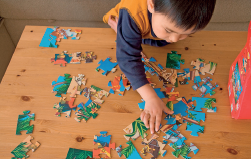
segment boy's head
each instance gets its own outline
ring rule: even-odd
[[[216,0],[147,0],[148,9],[152,14],[152,26],[153,30],[157,37],[165,40],[168,42],[176,42],[185,39],[188,35],[196,32],[197,31],[201,30],[206,27],[210,20],[212,16],[215,6]]]

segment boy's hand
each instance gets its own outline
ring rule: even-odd
[[[137,89],[138,92],[145,101],[145,108],[143,112],[141,113],[140,117],[141,119],[144,123],[147,128],[149,128],[149,121],[150,123],[150,131],[152,135],[154,132],[154,124],[155,126],[155,131],[158,131],[161,122],[162,116],[162,111],[163,111],[169,114],[173,114],[173,111],[172,111],[166,107],[165,103],[159,98],[153,88],[148,84],[145,85]],[[150,118],[150,122],[149,120]]]
[[[108,24],[117,34],[117,30],[118,18],[111,15],[110,15],[108,20]]]
[[[145,101],[145,108],[143,112],[141,114],[141,119],[144,123],[147,128],[149,128],[149,123],[150,125],[150,131],[152,135],[154,132],[154,124],[155,126],[155,131],[157,132],[161,123],[162,117],[162,111],[167,112],[165,113],[171,114],[174,112],[169,109],[168,109],[164,103],[159,97],[154,97],[156,98],[152,98]]]

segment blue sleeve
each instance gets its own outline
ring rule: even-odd
[[[142,39],[142,43],[148,45],[153,46],[160,47],[167,46],[165,45],[170,44],[164,40],[160,40],[146,39]]]
[[[126,9],[120,9],[119,13],[119,17],[117,29],[117,38],[116,51],[117,61],[119,66],[122,71],[126,76],[130,82],[134,90],[135,90],[144,85],[148,83],[148,81],[146,78],[145,72],[144,65],[141,59],[141,55],[142,47],[141,48],[142,38],[141,33],[138,27],[134,21],[130,16]]]

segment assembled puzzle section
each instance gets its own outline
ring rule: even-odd
[[[83,90],[82,88],[81,90],[81,85],[84,84],[82,85],[86,85],[86,83],[87,79],[85,78],[83,74],[78,74],[78,77],[73,76],[70,84],[68,88],[67,93],[70,93],[70,97],[74,97],[75,99],[76,95],[81,95],[81,94]]]
[[[213,80],[209,77],[206,77],[202,79],[202,83],[201,85],[198,83],[194,83],[196,84],[191,87],[196,91],[198,88],[201,91],[200,96],[203,97],[207,94],[210,94],[211,97],[213,95],[217,92],[213,91],[220,86],[216,83],[214,85],[210,83],[212,82],[209,82]]]
[[[66,94],[72,80],[72,78],[70,78],[70,74],[64,74],[64,76],[59,76],[57,81],[53,81],[52,83],[52,87],[54,87],[52,93],[57,92],[55,96],[57,97],[61,97],[61,94]]]
[[[76,111],[77,105],[73,105],[73,104],[75,100],[75,98],[70,98],[70,101],[66,101],[66,97],[62,97],[61,96],[60,101],[57,105],[57,103],[55,103],[53,108],[57,110],[56,111],[55,115],[59,117],[61,117],[61,113],[65,113],[66,114],[65,117],[69,117],[71,116],[71,112],[72,110]]]
[[[35,115],[34,113],[30,114],[29,115],[30,111],[28,110],[24,111],[23,110],[23,115],[19,115],[18,118],[17,126],[16,131],[16,135],[21,135],[21,131],[25,131],[25,130],[27,131],[26,134],[31,134],[33,131],[34,125],[30,125],[30,120],[34,120],[33,121],[35,120]]]
[[[251,49],[251,22],[250,22],[248,30],[248,34],[247,41],[245,46],[241,51],[232,64],[230,68],[228,84],[229,97],[231,109],[231,112],[232,118],[239,119],[251,119],[250,113],[251,111],[250,95],[251,93],[251,73],[250,69],[251,63],[250,57]]]
[[[92,84],[90,88],[85,87],[83,90],[83,95],[88,98],[91,99],[89,98],[93,97],[97,98],[93,101],[99,104],[101,104],[105,101],[101,99],[103,98],[101,97],[105,96],[107,97],[109,96],[109,92],[106,91],[100,88],[93,85]]]
[[[33,140],[33,137],[29,135],[25,140],[24,140],[11,152],[15,157],[10,158],[13,159],[25,159],[29,157],[29,155],[25,154],[29,151],[32,150],[34,153],[36,150],[40,145],[40,144],[41,143],[37,142],[34,144],[31,143],[31,140]]]
[[[102,75],[106,75],[110,72],[113,72],[113,74],[116,70],[117,62],[110,62],[110,59],[112,58],[108,57],[107,59],[104,60],[106,61],[100,60],[98,64],[100,65],[96,68],[97,73],[100,69],[104,71],[102,74]]]
[[[87,157],[92,158],[93,154],[93,152],[91,151],[81,150],[79,149],[69,148],[66,159],[85,159],[89,158]]]
[[[195,60],[197,61],[193,61],[192,60],[191,65],[195,67],[192,67],[197,70],[199,70],[202,75],[205,75],[205,73],[209,73],[209,74],[213,75],[216,69],[217,63],[212,62],[208,61],[210,62],[208,64],[204,62],[205,60],[199,58],[197,59]]]
[[[120,158],[123,154],[126,158],[127,159],[142,159],[137,151],[135,147],[131,141],[129,141],[125,143],[128,144],[128,147],[127,147],[123,149],[122,148],[121,144],[120,146],[116,148],[116,150]]]
[[[139,137],[141,136],[142,140],[143,139],[148,135],[144,132],[148,130],[148,128],[146,128],[145,124],[142,122],[140,118],[138,118],[124,129],[123,130],[127,133],[123,136],[128,140],[128,142],[131,137],[134,141],[135,140]]]
[[[184,64],[185,62],[185,61],[183,58],[181,61],[181,54],[177,54],[177,51],[170,51],[172,52],[167,54],[166,64],[166,68],[179,69],[180,69],[180,63]]]
[[[194,109],[196,111],[202,111],[201,107],[202,108],[206,108],[207,110],[207,112],[216,112],[217,110],[217,108],[212,106],[212,102],[216,103],[216,99],[214,98],[206,98],[196,97],[192,97],[192,101],[196,101],[196,105]]]
[[[101,153],[102,154],[104,154],[107,156],[104,158],[111,158],[111,154],[110,151],[111,149],[115,150],[115,143],[111,143],[110,140],[111,142],[111,135],[108,135],[107,137],[107,132],[105,131],[101,131],[100,133],[101,135],[99,136],[95,135],[94,138],[94,144],[98,144],[98,149],[93,149],[93,158],[100,158]]]
[[[75,117],[75,119],[76,121],[81,122],[81,120],[84,120],[86,123],[88,119],[92,117],[94,119],[96,118],[98,114],[96,113],[98,109],[102,108],[101,107],[90,99],[86,102],[85,106],[83,103],[81,103],[77,106],[79,109],[77,113],[76,111],[75,115],[78,117]]]
[[[68,30],[63,29],[59,29],[61,28],[55,26],[54,28],[47,28],[44,34],[39,46],[42,47],[49,47],[56,48],[59,46],[55,44],[57,43],[55,42],[60,42],[62,38],[63,39],[68,39],[66,38],[71,37],[72,40],[77,40],[80,38],[76,36],[78,35],[76,34],[81,34],[81,30],[75,30],[75,32],[71,32],[71,29],[66,29]]]
[[[115,76],[114,80],[112,81],[114,82],[109,81],[108,86],[112,88],[110,89],[109,93],[115,94],[115,91],[119,92],[119,95],[122,96],[124,95],[125,90],[129,90],[131,87],[129,81],[124,74],[119,75],[121,76]]]

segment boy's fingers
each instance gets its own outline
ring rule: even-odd
[[[118,23],[118,18],[116,16],[115,21],[116,19],[116,23]]]
[[[161,116],[159,115],[156,116],[155,130],[156,132],[160,129],[159,128],[161,121]]]
[[[155,116],[151,116],[150,121],[150,131],[152,135],[154,132],[154,128]]]
[[[173,114],[175,112],[171,110],[165,106],[164,108],[164,112],[166,112],[168,114]]]
[[[150,114],[146,113],[148,114],[145,114],[143,121],[147,129],[148,127],[149,129],[149,122],[148,124],[149,120]]]

